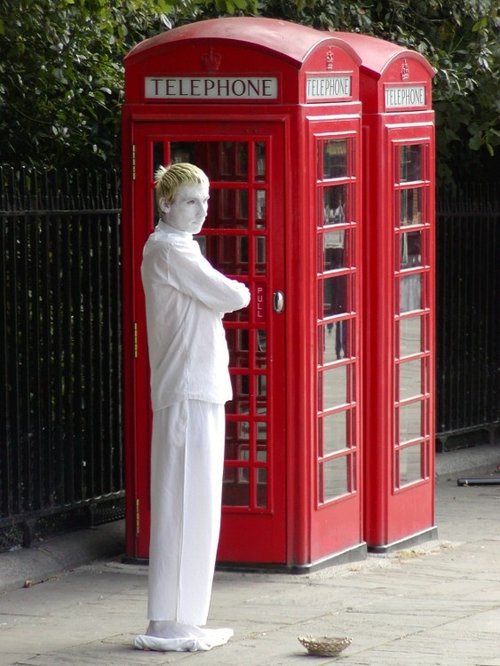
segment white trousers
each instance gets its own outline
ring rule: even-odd
[[[151,463],[151,528],[149,570],[148,619],[157,621],[168,620],[191,625],[202,625],[206,623],[209,609],[220,526],[222,478],[224,458],[225,413],[223,405],[192,400],[177,403],[153,414],[153,425]]]

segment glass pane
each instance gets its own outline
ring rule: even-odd
[[[170,145],[170,160],[172,163],[185,162],[195,163],[202,168],[204,167],[198,162],[196,162],[196,154],[195,143],[191,142],[172,142]]]
[[[224,322],[248,322],[250,307],[246,307],[231,313],[226,313],[224,316]]]
[[[400,182],[406,182],[422,180],[423,179],[422,170],[422,145],[407,145],[400,148]]]
[[[263,468],[258,468],[256,474],[257,472],[257,506],[260,508],[266,508],[268,504],[268,490],[267,473],[267,469]]]
[[[349,312],[348,291],[349,276],[344,275],[336,277],[330,277],[323,280],[323,318],[343,314]]]
[[[319,327],[318,340],[318,364],[322,365],[336,361],[345,358],[350,358],[354,356],[354,349],[352,344],[354,328],[354,320],[343,320],[325,324]]]
[[[266,190],[256,190],[255,195],[255,204],[256,228],[262,228],[266,226]]]
[[[190,162],[195,164],[205,171],[211,181],[246,181],[248,173],[248,142],[216,141],[195,141],[191,142],[171,142],[171,162]]]
[[[422,434],[422,402],[420,401],[399,408],[399,443],[415,439],[420,438]]]
[[[395,396],[397,400],[403,400],[420,395],[424,392],[422,369],[422,359],[399,364],[398,368],[399,380],[399,397]]]
[[[347,448],[349,445],[349,437],[348,432],[350,411],[343,411],[326,416],[322,418],[323,446],[323,450],[322,455],[324,455]]]
[[[328,140],[323,142],[323,173],[321,176],[322,179],[337,178],[347,177],[349,175],[348,168],[348,157],[347,148],[348,144],[347,139],[342,139],[338,140]]]
[[[232,374],[231,378],[233,389],[233,396],[232,400],[226,403],[226,412],[232,414],[238,414],[249,415],[249,401],[248,397],[249,393],[249,379],[248,375],[239,375]]]
[[[418,274],[400,278],[400,312],[408,312],[414,310],[420,310],[422,307],[422,275]]]
[[[255,142],[255,161],[256,159],[255,165],[256,171],[255,176],[255,180],[261,181],[266,179],[266,174],[266,151],[265,153],[266,146],[264,142]]]
[[[319,224],[329,226],[327,225],[343,224],[347,222],[346,215],[348,208],[348,185],[326,186],[319,191],[322,192],[322,206],[323,216]]]
[[[249,367],[249,362],[248,335],[248,331],[244,329],[226,329],[226,335],[230,356],[229,366],[234,368]]]
[[[267,257],[266,248],[267,240],[265,236],[260,236],[255,239],[256,244],[255,253],[255,270],[257,274],[262,275],[266,273],[266,255]]]
[[[399,321],[399,343],[400,347],[398,356],[403,357],[419,353],[423,350],[423,342],[422,338],[423,334],[422,327],[422,317],[411,317]]]
[[[267,396],[267,379],[266,375],[258,375],[256,376],[257,386],[257,398],[265,399]]]
[[[399,451],[399,486],[403,486],[419,480],[423,478],[422,469],[422,445],[404,448]]]
[[[242,460],[243,456],[242,451],[247,451],[250,428],[247,421],[229,421],[226,423],[225,446],[225,460]]]
[[[257,422],[256,425],[257,430],[258,450],[258,460],[264,462],[267,460],[267,422]]]
[[[218,152],[217,169],[212,169],[212,174],[211,178],[214,180],[247,180],[248,170],[248,144],[245,142],[234,142],[227,141],[218,143]]]
[[[418,231],[419,232],[409,232],[400,234],[399,242],[400,246],[400,258],[399,265],[400,269],[404,269],[422,265],[422,232]]]
[[[412,188],[408,189],[400,190],[400,226],[404,226],[420,224],[424,222],[422,214],[422,188]]]
[[[212,265],[225,274],[234,275],[248,275],[249,268],[248,263],[248,236],[213,236],[204,236],[205,252],[208,259]]]
[[[351,393],[349,384],[350,366],[345,365],[327,370],[321,373],[320,386],[320,401],[319,399],[320,409],[324,410],[340,406],[350,402],[350,397]]]
[[[326,462],[322,464],[322,470],[323,482],[322,486],[323,496],[323,501],[327,501],[346,494],[349,492],[349,474],[348,461],[347,457],[340,457]]]
[[[256,396],[257,413],[262,416],[267,414],[267,375],[257,375],[255,378],[255,389],[254,393]]]
[[[349,231],[341,230],[323,233],[318,237],[320,257],[319,264],[320,271],[326,271],[349,267],[348,249]]]
[[[210,193],[210,200],[207,217],[204,226],[208,228],[223,228],[248,229],[248,194],[247,190],[241,189],[221,189],[211,188]]]
[[[267,334],[265,330],[255,330],[256,342],[256,368],[265,368],[267,365]]]
[[[164,150],[164,146],[163,141],[158,141],[153,143],[153,159],[152,172],[154,176],[154,174],[160,166],[165,165]]]
[[[223,481],[222,504],[226,506],[249,506],[249,495],[248,468],[244,467],[226,467],[224,470]]]

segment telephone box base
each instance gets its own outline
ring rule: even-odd
[[[406,537],[400,540],[392,542],[388,544],[376,546],[368,546],[368,552],[375,554],[385,554],[415,546],[430,540],[436,540],[438,537],[438,531],[436,525],[430,528]]]
[[[295,574],[299,575],[312,573],[319,570],[332,566],[356,562],[366,559],[367,555],[367,546],[364,542],[352,548],[347,549],[327,557],[308,564],[288,564],[268,563],[258,564],[254,563],[226,562],[217,563],[216,568],[217,571],[226,571],[246,573],[272,573]]]

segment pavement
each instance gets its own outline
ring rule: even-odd
[[[438,539],[384,555],[371,555],[359,562],[333,566],[307,575],[259,573],[216,572],[209,626],[232,626],[236,634],[228,645],[202,653],[161,653],[136,651],[132,645],[134,636],[146,628],[147,567],[122,563],[124,525],[122,521],[54,538],[32,549],[0,554],[0,666],[52,666],[65,665],[132,666],[174,664],[185,666],[283,666],[341,664],[349,666],[500,666],[500,485],[457,485],[457,477],[494,472],[500,463],[500,450],[496,445],[483,457],[466,452],[471,461],[458,462],[454,454],[441,454],[436,483],[436,519]],[[301,635],[351,637],[352,643],[337,657],[310,657],[296,639]]]

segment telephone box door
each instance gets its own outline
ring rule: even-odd
[[[225,462],[222,493],[223,513],[218,560],[226,562],[284,563],[286,558],[285,473],[285,400],[280,394],[284,386],[284,338],[285,314],[281,306],[284,289],[283,188],[284,172],[283,127],[278,123],[253,123],[250,131],[244,124],[214,121],[201,123],[134,123],[133,128],[134,179],[133,186],[134,269],[138,275],[142,254],[142,247],[157,221],[153,175],[158,166],[174,162],[192,162],[204,170],[211,180],[209,212],[198,241],[205,255],[218,270],[249,285],[252,295],[250,307],[225,316],[224,321],[230,354],[230,370],[233,387],[233,400],[226,405]],[[135,465],[137,554],[147,558],[149,538],[149,479],[150,415],[148,361],[142,285],[137,281],[134,292],[137,345],[135,381],[136,444]]]

